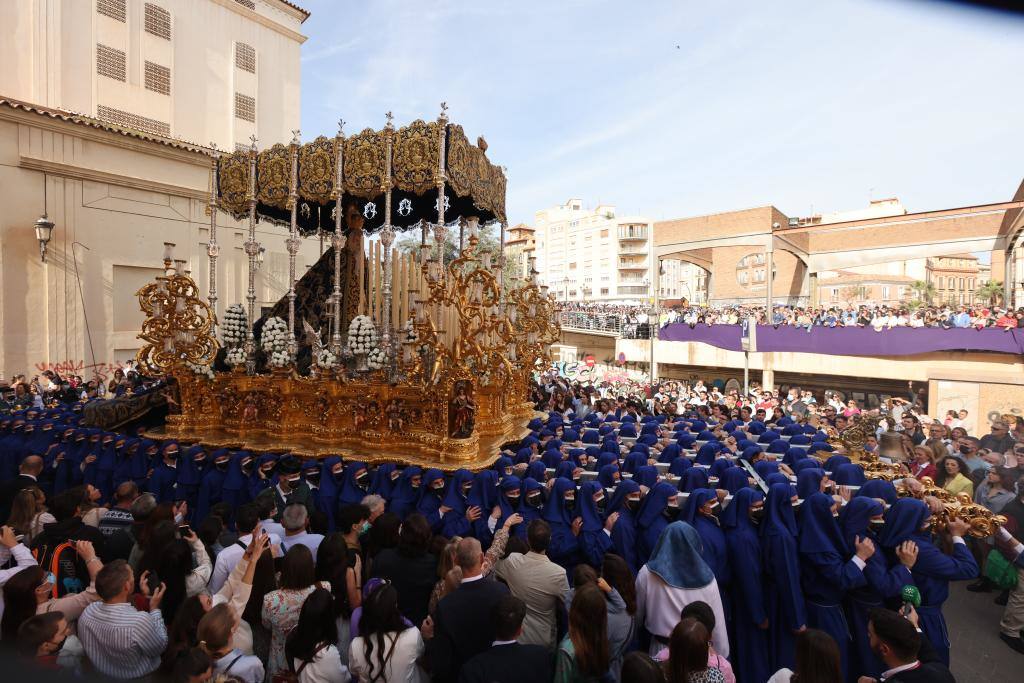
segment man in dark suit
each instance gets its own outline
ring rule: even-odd
[[[489,649],[496,638],[492,612],[499,601],[509,594],[508,587],[494,580],[482,576],[483,553],[479,541],[474,538],[463,538],[456,547],[456,562],[461,569],[463,578],[460,587],[439,601],[433,621],[429,616],[424,622],[421,631],[426,641],[426,660],[436,683],[457,683],[463,665],[476,655]]]
[[[43,458],[38,455],[29,455],[22,462],[19,468],[19,473],[17,477],[0,485],[0,523],[5,523],[10,514],[13,502],[18,493],[25,488],[38,485],[38,478],[43,468]]]
[[[927,642],[914,623],[895,612],[882,608],[874,608],[869,613],[868,631],[871,647],[886,668],[879,680],[886,683],[955,683],[955,679],[947,667],[935,656],[934,648],[923,646]],[[857,683],[873,683],[876,679],[862,675]],[[916,614],[912,610],[911,617],[916,620]]]
[[[496,639],[489,649],[470,659],[462,668],[458,683],[548,683],[553,677],[553,655],[544,647],[537,645],[523,645],[516,642],[523,630],[522,626],[526,613],[525,603],[517,597],[509,594],[499,601],[492,612]]]

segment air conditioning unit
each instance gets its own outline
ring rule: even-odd
[[[800,218],[793,217],[788,219],[788,223],[789,227],[795,227],[799,226],[800,222]]]

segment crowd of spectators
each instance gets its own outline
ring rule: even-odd
[[[827,437],[865,410],[855,402],[794,388],[782,395],[765,388],[726,392],[700,382],[582,386],[546,373],[532,390],[535,407],[547,416],[529,422],[530,435],[505,449],[492,467],[476,473],[342,459],[304,460],[294,455],[197,446],[81,427],[73,404],[15,410],[0,420],[0,583],[3,598],[0,643],[8,653],[60,674],[181,681],[421,682],[575,682],[952,681],[943,607],[950,581],[967,580],[1007,606],[998,632],[1008,646],[1024,654],[1024,424],[997,419],[977,438],[966,413],[930,418],[910,399],[888,403],[867,448],[900,464],[905,498],[888,480],[872,480]],[[991,542],[971,537],[963,519],[931,527],[942,502],[924,492],[928,479],[949,492],[963,493],[1010,520]]]
[[[879,305],[806,307],[775,305],[770,312],[763,306],[734,305],[730,306],[699,306],[673,307],[661,310],[657,314],[659,328],[672,323],[686,324],[693,328],[699,325],[738,325],[753,319],[756,324],[796,327],[810,330],[816,327],[851,327],[870,328],[879,331],[900,327],[918,328],[967,329],[999,328],[1005,331],[1024,327],[1024,307],[1015,310],[986,305],[900,306]],[[596,303],[558,302],[562,325],[583,329],[622,331],[626,337],[645,337],[655,315],[650,306]]]

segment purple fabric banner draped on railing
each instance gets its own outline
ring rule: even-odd
[[[877,332],[870,328],[834,328],[814,327],[809,333],[804,327],[757,325],[757,350],[761,352],[800,352],[833,355],[874,356],[905,356],[941,351],[967,351],[1024,354],[1024,330],[1014,329],[1008,332],[992,328],[982,329],[896,328]],[[704,343],[720,348],[736,351],[741,350],[739,325],[699,325],[692,329],[687,325],[678,323],[667,326],[660,331],[659,339],[666,341],[687,341]]]
[[[735,351],[742,351],[741,340],[741,329],[739,325],[699,325],[692,329],[687,324],[668,324],[659,331],[659,339],[665,341],[702,342],[720,348]]]

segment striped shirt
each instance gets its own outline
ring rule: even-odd
[[[139,612],[129,603],[109,604],[98,602],[88,606],[78,621],[78,636],[91,663],[101,674],[120,679],[131,679],[145,676],[156,670],[161,662],[161,655],[168,643],[167,632],[159,609],[148,612]]]

